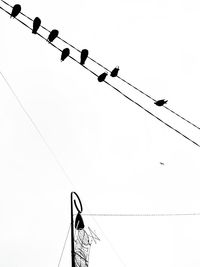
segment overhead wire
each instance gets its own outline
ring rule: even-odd
[[[136,90],[150,99],[155,102],[157,100],[151,96],[129,82],[127,81],[123,78],[117,75],[116,79],[117,78],[119,79],[131,87]],[[164,105],[163,107],[186,122],[190,124],[196,128],[200,130],[200,127],[194,123],[187,119],[170,108]],[[109,72],[111,72],[108,68],[103,65],[96,60],[88,56],[89,59],[96,64],[101,67],[105,70]],[[59,36],[57,38],[59,39],[74,49],[79,52],[81,52],[81,50],[77,48],[73,45],[65,40]],[[28,19],[33,22],[33,19],[28,16],[22,12],[20,12],[22,15]],[[6,2],[7,1],[1,0],[2,2],[12,8],[13,6]],[[48,32],[50,33],[50,30],[49,30],[45,27],[41,25],[41,29],[42,28]]]
[[[115,90],[127,99],[141,108],[150,115],[152,116],[165,125],[186,139],[191,142],[195,145],[199,147],[200,147],[200,145],[196,142],[184,134],[183,133],[161,119],[157,116],[155,115],[147,109],[145,108],[137,102],[125,94],[117,88],[108,82],[104,80],[104,82]],[[84,68],[97,77],[98,77],[98,75],[90,69],[84,65],[81,65]],[[19,19],[18,18],[14,18],[22,24],[26,26],[26,27],[31,30],[33,29]],[[48,42],[49,44],[61,52],[62,52],[62,49],[61,49],[57,46],[51,42]],[[70,58],[74,61],[80,65],[80,64],[78,60],[69,55],[69,59]],[[42,35],[39,33],[37,33],[38,35],[39,36],[46,41],[46,38]],[[10,13],[3,8],[1,6],[0,8],[8,14],[10,15]],[[5,1],[4,0],[0,0],[3,1],[5,4]],[[28,17],[27,15],[26,17]]]
[[[49,144],[45,137],[42,133],[35,121],[34,121],[32,117],[23,104],[20,99],[17,95],[14,90],[11,86],[7,79],[1,71],[0,72],[0,73],[5,82],[10,90],[10,91],[14,97],[25,114],[28,118],[32,125],[35,129],[36,131],[39,135],[43,142],[54,159],[60,169],[64,175],[73,187],[73,185],[72,181],[70,178],[62,164],[58,158],[56,154]]]
[[[83,216],[87,216],[104,217],[164,217],[181,216],[200,216],[200,212],[196,212],[198,213],[126,213],[128,214],[124,213],[82,213]]]
[[[59,258],[58,265],[56,266],[60,267],[61,262],[63,255],[66,245],[67,240],[70,232],[71,224],[70,224],[68,229],[66,237],[64,243],[61,253],[60,257]]]

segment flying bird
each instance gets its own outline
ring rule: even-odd
[[[61,56],[61,63],[63,61],[69,56],[70,52],[69,48],[64,48],[66,49],[63,49]]]
[[[21,11],[21,6],[19,4],[16,4],[15,6],[14,4],[11,14],[10,18],[11,17],[15,18]]]
[[[162,106],[168,102],[168,100],[162,99],[160,100],[158,100],[153,103],[158,106]]]
[[[48,41],[51,42],[52,42],[58,37],[59,31],[55,29],[51,31],[48,37]]]
[[[33,34],[37,34],[37,32],[41,24],[41,21],[39,17],[36,17],[33,22],[33,27],[32,32]]]
[[[83,49],[81,52],[80,64],[83,65],[84,65],[89,53],[90,52],[86,49]]]
[[[108,74],[109,73],[105,72],[103,73],[98,76],[98,80],[99,82],[103,82]]]
[[[114,68],[111,72],[110,76],[112,77],[116,77],[118,74],[119,70],[119,66],[118,66]]]

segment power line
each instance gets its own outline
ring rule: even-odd
[[[136,90],[150,99],[155,102],[156,100],[151,96],[140,89],[124,79],[122,77],[118,76],[116,77],[131,87]],[[186,122],[190,124],[196,128],[200,130],[200,127],[198,126],[194,123],[185,118],[179,114],[168,107],[164,105],[163,107],[167,110],[180,118]],[[90,57],[87,57],[96,64],[101,67],[105,70],[109,72],[111,72],[110,70],[96,60]],[[57,38],[59,39],[74,49],[79,52],[81,52],[81,50],[80,50],[70,43],[66,41],[62,38],[58,36]],[[22,12],[20,12],[22,15],[28,19],[33,22],[33,19],[32,19],[28,16]],[[11,8],[13,8],[13,6],[6,2],[7,1],[1,0],[2,2]],[[43,26],[40,27],[50,33],[50,30]]]
[[[137,213],[123,214],[124,213],[119,214],[121,213],[116,214],[114,213],[98,213],[82,214],[83,216],[87,216],[104,217],[163,217],[180,216],[200,216],[200,212],[196,213],[143,213],[145,214],[139,213],[141,214]]]
[[[6,78],[0,70],[0,73],[7,85],[10,90],[10,91],[14,97],[25,114],[28,118],[32,125],[34,127],[36,131],[39,135],[43,142],[54,159],[60,169],[64,175],[71,184],[73,187],[73,184],[66,171],[65,170],[65,169],[59,160],[56,154],[49,144],[44,136],[40,130],[38,126],[24,106],[19,98],[12,87],[11,86]]]
[[[58,266],[59,267],[62,259],[66,244],[69,234],[71,226],[71,225],[70,223],[68,230],[64,243],[61,254],[59,259]]]
[[[146,112],[152,116],[165,125],[179,134],[183,137],[191,142],[197,146],[200,147],[200,145],[188,137],[178,130],[167,123],[163,120],[158,117],[148,110],[138,103],[132,99],[115,87],[107,82],[106,80],[105,83],[112,87],[114,89],[121,94],[126,98],[141,108]]]
[[[141,108],[150,115],[152,116],[171,129],[183,137],[197,146],[200,147],[200,145],[196,142],[181,132],[164,121],[158,117],[138,103],[132,99],[122,92],[117,88],[108,82],[106,81],[104,81],[104,82],[115,90],[130,101],[135,104],[139,107]],[[90,69],[84,65],[81,65],[84,68],[97,77],[98,77],[98,75]],[[18,18],[14,18],[17,20],[22,24],[31,30],[33,29],[19,19]],[[52,43],[50,42],[48,43],[61,52],[62,52],[62,49],[61,49]],[[80,65],[80,64],[78,60],[69,55],[70,58],[74,61]],[[46,38],[40,34],[38,33],[37,33],[40,37],[46,41]],[[1,6],[0,8],[8,14],[10,15],[10,13],[3,8]],[[24,15],[25,16],[31,20],[28,16]],[[1,0],[2,1],[5,3],[5,1]],[[50,32],[49,29],[48,32]],[[8,5],[10,6],[9,3]]]

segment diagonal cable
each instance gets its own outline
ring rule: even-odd
[[[70,232],[71,225],[70,223],[68,230],[64,243],[61,254],[59,259],[58,266],[59,267],[60,267],[60,265],[63,255],[66,245],[67,240]]]
[[[39,128],[35,121],[34,121],[32,117],[26,109],[17,95],[11,86],[6,78],[0,70],[0,73],[2,77],[7,85],[10,91],[14,97],[25,114],[28,118],[34,128],[41,138],[43,142],[54,159],[60,169],[69,182],[70,182],[72,186],[73,184],[67,173],[65,169],[59,160],[56,154],[51,147],[42,133]]]
[[[104,82],[115,90],[130,101],[135,104],[139,107],[141,108],[150,115],[152,116],[165,125],[169,128],[171,129],[183,137],[197,146],[200,147],[200,145],[196,142],[178,130],[158,117],[138,103],[122,92],[117,88],[109,83],[110,82],[105,81]],[[98,75],[94,72],[84,65],[80,65],[94,75],[98,77]],[[31,27],[30,27],[19,19],[18,18],[14,18],[22,24],[24,25],[31,30],[32,30]],[[51,45],[55,48],[61,52],[62,52],[62,49],[58,48],[57,46],[52,43],[48,43]],[[79,64],[79,63],[76,59],[71,56],[69,56],[72,60]],[[46,38],[40,34],[38,33],[37,33],[40,37],[46,41]],[[1,6],[0,9],[1,9],[6,12],[6,13],[10,15],[10,13],[3,8]],[[53,154],[52,151],[51,153]],[[0,0],[2,1],[4,0]],[[63,170],[63,167],[62,168]]]
[[[156,100],[148,94],[143,91],[129,82],[122,78],[123,77],[117,76],[118,80],[119,79],[131,87],[147,97],[155,102]],[[200,127],[194,123],[189,120],[185,118],[181,115],[174,111],[170,108],[164,105],[163,107],[167,110],[180,118],[186,122],[190,124],[196,128],[200,130]],[[111,72],[110,70],[96,60],[90,57],[87,57],[96,64],[101,67],[105,70],[109,72]],[[74,49],[79,52],[81,52],[81,50],[80,50],[73,45],[66,41],[62,38],[58,36],[57,38],[59,39]],[[20,12],[22,15],[28,19],[33,22],[33,19],[32,19],[28,16],[22,12]],[[1,0],[3,3],[12,8],[14,7],[5,1]],[[50,33],[50,30],[43,26],[40,27]]]

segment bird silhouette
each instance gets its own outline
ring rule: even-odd
[[[83,65],[84,65],[89,53],[90,52],[86,49],[83,49],[81,52],[80,64]]]
[[[66,49],[63,49],[61,56],[61,63],[63,61],[69,56],[70,52],[69,48],[64,48]]]
[[[111,72],[110,76],[112,77],[116,77],[118,74],[119,70],[119,66],[118,66],[114,68]]]
[[[158,100],[153,103],[158,106],[162,106],[168,102],[168,100],[162,99],[160,100]]]
[[[52,42],[58,37],[59,31],[55,29],[51,31],[48,37],[48,41],[51,42]]]
[[[10,18],[11,17],[15,18],[21,11],[21,6],[19,4],[16,4],[15,6],[14,4],[11,14]]]
[[[33,34],[37,34],[37,32],[41,24],[41,21],[39,17],[36,17],[33,22],[33,27],[32,32]]]
[[[98,80],[99,82],[103,82],[108,74],[109,73],[105,72],[103,73],[98,76]]]

